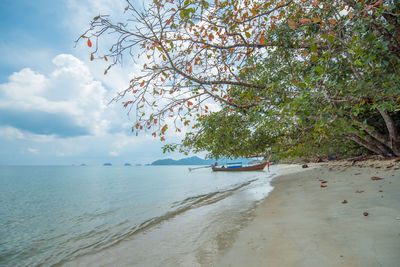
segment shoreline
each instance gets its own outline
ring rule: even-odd
[[[354,164],[336,161],[319,164],[310,164],[311,168],[302,169],[300,165],[290,167],[272,180],[271,185],[275,188],[255,210],[255,218],[243,229],[239,232],[231,247],[215,262],[215,266],[312,266],[390,266],[396,266],[400,261],[400,161],[374,161]]]

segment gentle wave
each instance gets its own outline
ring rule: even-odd
[[[45,261],[39,264],[46,264],[52,261],[54,265],[61,265],[76,258],[87,255],[92,254],[117,245],[126,239],[160,224],[177,216],[189,210],[201,207],[201,206],[210,205],[222,200],[230,196],[237,191],[248,186],[259,179],[254,179],[240,184],[235,185],[231,188],[208,193],[186,198],[185,200],[173,202],[171,205],[172,210],[165,213],[163,215],[151,218],[135,226],[122,229],[117,233],[107,235],[108,230],[104,229],[100,231],[93,230],[83,236],[73,238],[77,238],[83,240],[93,238],[99,235],[103,235],[102,239],[95,242],[77,247],[72,251],[62,253],[58,255],[56,260],[52,257],[46,258]],[[63,244],[63,246],[72,241],[79,241],[77,240],[68,240]],[[128,221],[114,226],[120,226],[129,222]]]
[[[199,204],[202,205],[210,204],[215,203],[210,200],[220,200],[227,197],[233,193],[234,192],[240,189],[249,185],[259,179],[254,179],[238,185],[230,189],[225,190],[221,191],[217,191],[206,194],[199,195],[187,198],[182,201],[177,201],[173,203],[172,202],[172,207],[186,206],[191,207],[198,207]]]

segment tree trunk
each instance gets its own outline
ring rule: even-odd
[[[387,127],[388,133],[384,134],[376,130],[371,130],[370,126],[364,124],[361,120],[356,117],[352,116],[352,119],[357,121],[362,125],[358,126],[365,132],[366,136],[362,137],[357,134],[350,134],[345,136],[346,138],[351,140],[373,152],[380,155],[387,157],[396,156],[400,156],[400,137],[394,121],[387,110],[378,110],[384,120],[384,125],[381,127]]]
[[[382,151],[377,144],[378,144],[378,141],[375,141],[374,143],[374,139],[370,138],[363,138],[358,135],[354,134],[348,134],[344,136],[344,137],[355,142],[361,146],[364,147],[373,152],[376,154],[384,156],[389,156],[384,152],[386,151]]]
[[[382,151],[384,152],[384,154],[389,156],[393,154],[391,146],[389,144],[389,138],[375,130],[370,130],[367,126],[363,125],[362,124],[362,128],[365,132],[367,134],[371,137],[377,141],[375,142],[372,141],[371,143],[375,143],[378,148]]]
[[[386,146],[390,147],[393,152],[394,156],[400,156],[400,137],[398,134],[396,126],[388,111],[379,109],[379,111],[385,122],[389,135],[389,139]]]

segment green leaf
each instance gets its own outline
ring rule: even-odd
[[[324,69],[320,66],[316,66],[318,67],[315,67],[315,72],[320,75],[324,73]]]
[[[358,66],[362,66],[363,65],[361,61],[358,59],[353,62]]]
[[[317,44],[313,44],[311,47],[311,52],[313,52],[313,53],[317,52],[318,46],[317,48]]]
[[[302,82],[303,83],[298,83],[297,86],[304,88],[307,86],[306,83]]]
[[[315,62],[316,61],[318,60],[318,56],[314,54],[311,56],[311,60]]]

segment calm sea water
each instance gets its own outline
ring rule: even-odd
[[[133,167],[75,166],[0,167],[0,266],[22,266],[89,265],[97,266],[110,264],[148,266],[184,266],[208,263],[233,241],[234,235],[251,217],[251,212],[260,200],[266,197],[271,188],[269,184],[274,172],[259,172],[215,173],[208,169],[200,169],[190,172],[186,166],[147,166]]]

